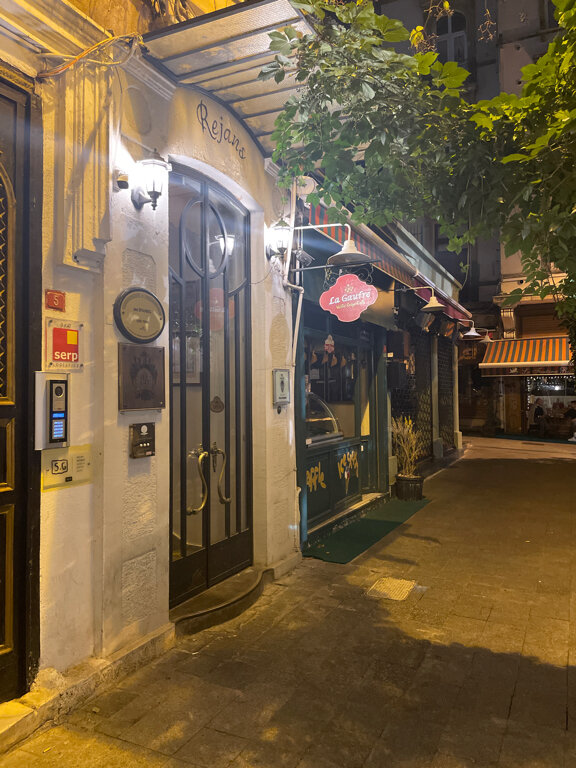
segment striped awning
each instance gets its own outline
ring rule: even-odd
[[[569,338],[564,336],[522,339],[507,339],[494,341],[488,344],[483,362],[478,366],[483,369],[506,368],[530,369],[540,367],[562,367],[570,364],[570,351]]]

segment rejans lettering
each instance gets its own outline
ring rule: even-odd
[[[203,132],[207,132],[212,140],[219,144],[226,143],[232,146],[242,160],[246,160],[247,154],[245,147],[240,144],[240,138],[232,132],[230,128],[225,128],[222,115],[219,119],[210,119],[207,106],[202,100],[196,109],[198,122],[200,123]]]

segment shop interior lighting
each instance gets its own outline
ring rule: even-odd
[[[220,235],[215,239],[220,246],[223,255],[226,251],[229,256],[233,253],[235,243],[235,235]]]
[[[139,210],[149,202],[154,211],[157,207],[157,202],[162,193],[165,176],[166,171],[170,171],[172,166],[154,149],[150,156],[140,161],[139,164],[141,171],[142,184],[132,189],[131,196],[132,202],[135,208]]]

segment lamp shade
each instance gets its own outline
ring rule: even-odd
[[[473,324],[470,329],[465,333],[463,334],[462,338],[468,340],[472,340],[472,341],[481,339],[482,338],[481,334],[478,333],[475,328]]]
[[[329,257],[327,261],[327,265],[339,267],[353,266],[373,262],[374,260],[364,254],[357,249],[353,240],[349,239],[346,239],[341,250]]]
[[[445,309],[444,305],[437,299],[433,292],[430,299],[422,308],[421,312],[434,313],[440,312]]]

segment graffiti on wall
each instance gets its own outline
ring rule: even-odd
[[[309,492],[317,491],[319,487],[326,489],[325,477],[321,467],[321,462],[317,462],[319,463],[306,471],[306,481]]]
[[[345,480],[346,493],[348,493],[349,480],[353,472],[357,478],[359,473],[358,466],[358,454],[357,450],[349,450],[342,455],[337,463],[339,478]]]

